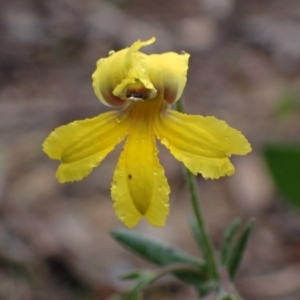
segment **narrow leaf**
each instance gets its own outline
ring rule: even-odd
[[[229,257],[227,265],[229,274],[231,279],[233,280],[239,268],[247,243],[254,226],[254,220],[250,220],[246,225],[240,236],[233,247]]]
[[[242,221],[238,218],[234,219],[225,231],[222,245],[221,254],[221,261],[222,265],[227,265],[228,260],[231,247],[232,241],[238,230],[240,226],[241,222]]]
[[[135,232],[130,230],[122,229],[112,230],[112,235],[117,241],[130,250],[139,255],[145,259],[157,265],[161,266],[165,266],[174,263],[189,263],[202,269],[206,266],[203,261],[194,257],[187,253],[181,250],[162,243],[158,241],[144,235]]]
[[[164,266],[171,265],[175,263],[185,263],[190,264],[195,267],[199,268],[199,273],[195,273],[195,271],[189,271],[187,270],[174,272],[174,275],[180,279],[194,286],[200,295],[203,296],[210,292],[212,289],[216,288],[216,283],[207,280],[206,270],[206,266],[205,262],[177,248],[172,247],[146,236],[130,230],[122,229],[116,229],[111,232],[112,236],[121,244],[136,254],[149,261],[159,266]]]

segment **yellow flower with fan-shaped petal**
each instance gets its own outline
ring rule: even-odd
[[[50,134],[43,144],[43,148],[50,158],[60,160],[60,165],[56,174],[59,182],[64,182],[80,180],[89,174],[122,140],[127,139],[114,172],[111,193],[117,217],[129,227],[134,227],[143,216],[154,226],[164,226],[169,210],[169,197],[170,189],[162,167],[157,157],[156,138],[169,149],[172,155],[181,162],[194,174],[200,173],[206,178],[214,179],[234,173],[234,167],[229,159],[232,154],[243,155],[249,152],[251,148],[247,140],[240,132],[214,117],[206,117],[182,114],[171,109],[170,105],[180,98],[186,84],[189,54],[185,53],[179,54],[172,52],[148,55],[140,52],[141,48],[154,43],[155,37],[145,42],[137,41],[127,48],[113,53],[109,56],[98,61],[96,70],[92,76],[95,94],[101,102],[108,106],[119,108],[102,114],[94,118],[73,122],[67,125],[59,127]]]

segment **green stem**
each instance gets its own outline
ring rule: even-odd
[[[213,246],[208,234],[207,229],[203,217],[196,185],[195,176],[186,168],[184,168],[189,191],[192,204],[194,212],[198,225],[200,233],[202,237],[203,242],[203,246],[205,250],[203,254],[208,265],[211,278],[215,280],[219,280],[219,274],[214,252]],[[177,112],[178,111],[182,113],[184,112],[182,98],[180,98],[176,103]]]

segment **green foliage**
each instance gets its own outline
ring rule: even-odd
[[[235,242],[228,252],[228,259],[226,262],[227,269],[231,279],[234,280],[235,277],[240,265],[246,246],[254,226],[254,220],[250,220],[242,231],[240,235]]]
[[[150,262],[162,267],[159,271],[139,270],[133,271],[121,277],[126,280],[135,279],[135,284],[131,290],[112,299],[125,300],[136,300],[140,299],[142,290],[149,285],[162,276],[172,273],[177,277],[183,281],[194,286],[198,293],[200,298],[210,293],[219,289],[221,283],[220,279],[215,280],[210,274],[209,267],[206,262],[191,255],[179,249],[170,246],[131,230],[122,229],[112,230],[112,235],[118,242],[131,251]],[[221,257],[222,264],[227,270],[231,280],[233,281],[241,262],[246,245],[254,225],[254,221],[250,220],[242,230],[240,230],[240,220],[236,218],[229,226],[224,235]],[[205,244],[201,235],[195,218],[191,218],[190,223],[195,237],[198,242],[202,252],[209,251],[205,248]],[[237,294],[231,295],[223,294],[220,299],[225,300],[234,300],[241,299]],[[241,231],[239,235],[237,231]]]
[[[254,225],[254,220],[249,220],[239,235],[238,236],[238,231],[240,231],[241,223],[240,219],[234,219],[231,223],[226,230],[224,235],[221,252],[221,263],[226,269],[229,275],[231,280],[233,281],[239,268],[245,249]]]
[[[159,266],[164,266],[169,265],[173,263],[187,263],[198,267],[200,271],[204,271],[205,267],[205,263],[201,260],[192,256],[185,252],[181,250],[162,243],[158,241],[148,237],[144,235],[131,230],[121,229],[116,229],[111,232],[112,236],[120,243],[127,248],[145,259]]]
[[[215,255],[213,249],[209,248],[209,245],[205,242],[205,238],[204,235],[207,234],[205,228],[201,231],[199,227],[199,224],[195,215],[190,219],[190,225],[191,229],[200,249],[207,264],[207,274],[210,279],[214,282],[217,278],[218,276],[218,272],[216,269],[216,265],[211,263],[211,258],[213,255],[213,259]]]
[[[121,279],[127,280],[134,279],[136,280],[135,284],[131,290],[121,294],[110,297],[109,300],[138,300],[142,299],[142,290],[146,287],[152,283],[155,278],[156,274],[154,272],[147,270],[136,270],[138,271],[131,272],[121,277]]]
[[[236,234],[241,224],[241,223],[240,219],[236,219],[232,221],[232,222],[226,230],[224,234],[224,237],[222,245],[221,254],[221,261],[222,265],[226,266],[228,263],[230,255],[230,253],[232,245],[232,241]]]
[[[288,202],[298,208],[300,208],[300,145],[291,145],[279,144],[277,145],[269,145],[265,148],[264,153],[265,159],[269,167],[270,171],[275,183],[279,190],[285,197]]]
[[[206,264],[200,259],[196,258],[181,250],[162,243],[146,236],[130,230],[120,229],[112,230],[112,236],[125,247],[145,259],[159,266],[175,266],[175,269],[169,269],[170,273],[172,273],[181,280],[194,286],[201,296],[205,295],[217,287],[217,282],[207,279]],[[131,278],[136,276],[136,273],[131,273],[126,276]],[[186,265],[176,268],[176,263],[178,266],[178,262]],[[185,266],[190,266],[190,269]]]

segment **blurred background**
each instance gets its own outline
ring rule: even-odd
[[[184,50],[191,54],[187,85],[185,91],[186,112],[195,114],[214,115],[242,131],[251,142],[253,150],[249,156],[232,158],[236,168],[235,175],[215,181],[197,178],[204,212],[214,243],[219,248],[224,229],[234,217],[241,216],[244,221],[253,216],[257,221],[237,279],[237,287],[246,300],[300,300],[300,216],[295,207],[288,204],[288,197],[279,192],[265,159],[265,148],[271,143],[289,144],[299,142],[300,112],[300,0],[294,0],[139,0],[85,0],[1,0],[0,20],[0,294],[2,300],[98,300],[107,299],[113,294],[128,289],[132,284],[118,279],[124,273],[140,267],[152,267],[121,248],[108,234],[111,229],[124,226],[115,217],[110,196],[111,179],[121,147],[116,148],[90,176],[80,182],[61,185],[54,179],[58,163],[48,159],[41,149],[42,142],[54,128],[74,120],[95,116],[107,110],[94,96],[91,84],[91,75],[99,58],[107,56],[108,50],[120,50],[138,39],[145,40],[156,35],[156,43],[144,50],[153,53]],[[138,230],[175,245],[195,255],[199,254],[187,224],[191,208],[180,165],[160,144],[160,162],[165,166],[171,189],[171,211],[165,227],[161,229],[153,228],[143,221],[137,226]],[[145,299],[197,299],[194,290],[168,276],[146,292]],[[299,171],[282,176],[289,182],[292,177],[294,181]]]

